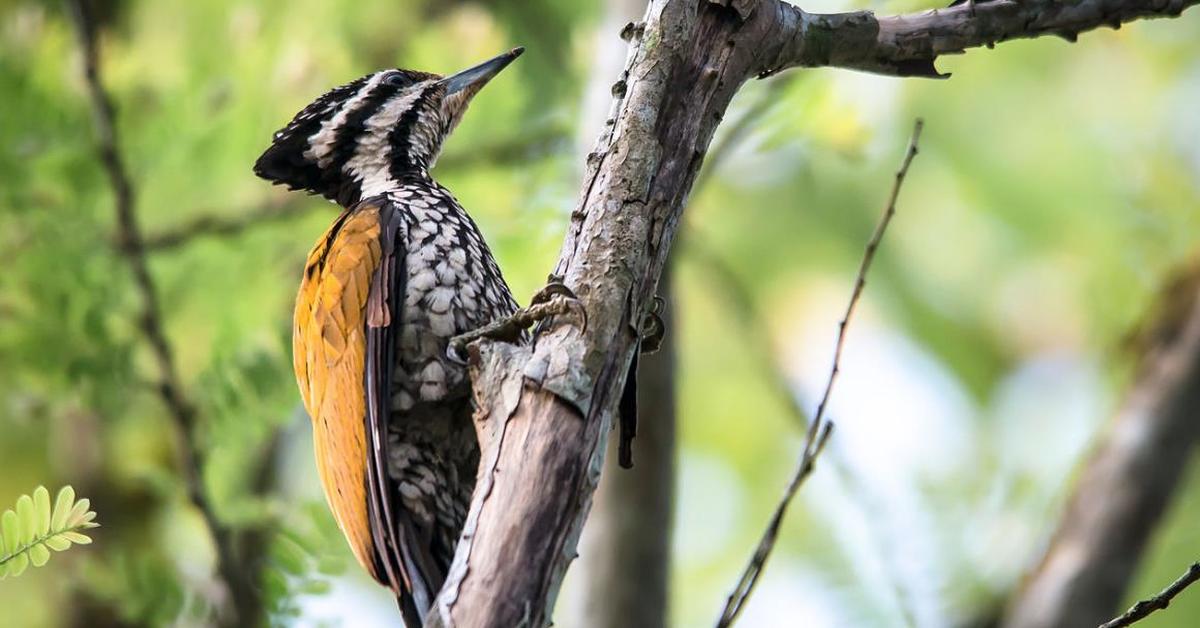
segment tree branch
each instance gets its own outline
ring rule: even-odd
[[[696,1],[660,0],[652,4],[622,80],[614,84],[613,124],[589,157],[583,196],[573,217],[556,272],[578,296],[590,315],[586,331],[555,321],[539,330],[531,346],[513,347],[488,343],[477,345],[473,371],[485,461],[455,561],[430,623],[459,626],[545,624],[566,567],[572,557],[604,457],[604,443],[645,314],[649,309],[687,195],[717,123],[736,90],[759,60],[754,46],[719,46],[732,38],[744,44],[762,36],[771,16],[745,23],[727,9]]]
[[[212,533],[218,556],[217,567],[219,577],[233,600],[233,605],[222,619],[232,625],[257,621],[261,613],[258,583],[237,567],[233,532],[220,522],[204,488],[201,474],[203,453],[199,445],[196,409],[183,392],[162,321],[156,287],[148,267],[144,242],[137,221],[134,190],[119,149],[113,104],[101,81],[96,26],[85,0],[69,0],[68,7],[83,58],[86,83],[97,136],[99,156],[113,192],[118,234],[117,249],[129,265],[142,308],[138,323],[141,333],[150,346],[159,374],[157,390],[175,425],[176,448],[180,459],[179,466],[188,498],[200,512]]]
[[[636,377],[637,435],[631,445],[635,465],[627,470],[619,467],[619,438],[611,433],[595,502],[581,535],[579,563],[574,566],[582,596],[576,616],[561,623],[596,628],[658,628],[668,626],[677,457],[676,353],[675,298],[671,277],[678,259],[672,258],[660,281],[658,293],[664,301],[659,311],[666,333],[656,352],[639,356]],[[588,152],[604,124],[611,101],[611,80],[623,70],[626,44],[617,34],[645,12],[646,0],[605,0],[602,20],[596,34],[578,134],[579,154]]]
[[[1200,562],[1192,564],[1186,572],[1164,590],[1152,597],[1138,602],[1125,613],[1118,617],[1101,625],[1100,628],[1121,628],[1132,625],[1156,611],[1166,609],[1175,596],[1194,583],[1200,580]]]
[[[1087,462],[1041,563],[1011,602],[1005,624],[1006,628],[1039,628],[1066,625],[1098,625],[1115,612],[1150,537],[1165,511],[1200,437],[1200,325],[1200,261],[1170,280],[1160,296],[1160,303],[1137,341],[1144,355],[1139,374],[1096,451]]]
[[[831,369],[817,410],[809,426],[800,461],[760,540],[758,547],[729,597],[721,616],[716,624],[718,628],[726,628],[734,623],[747,602],[774,548],[783,519],[790,504],[801,486],[813,470],[816,458],[823,449],[833,427],[832,423],[824,419],[824,414],[840,369],[840,361],[845,342],[847,328],[865,287],[866,277],[882,239],[896,211],[896,202],[909,168],[918,151],[918,143],[923,124],[919,118],[915,123],[909,143],[901,164],[896,174],[887,204],[865,249],[850,300],[839,324]]]
[[[472,346],[471,367],[483,464],[455,558],[427,626],[542,625],[548,622],[563,575],[572,558],[602,466],[605,441],[629,365],[688,196],[716,128],[738,88],[747,79],[821,57],[827,64],[895,73],[915,56],[908,40],[932,43],[924,57],[932,75],[932,60],[956,43],[920,16],[904,17],[884,30],[870,14],[853,14],[825,22],[843,24],[836,41],[826,38],[823,55],[809,36],[815,19],[778,0],[652,0],[643,22],[628,30],[632,42],[627,68],[611,90],[615,98],[609,125],[588,158],[580,201],[572,215],[555,273],[577,296],[588,314],[586,331],[559,317],[541,324],[530,344],[518,347],[485,341]],[[1043,34],[1083,10],[1036,4],[1051,18],[1027,20],[1027,34]],[[1016,6],[1009,0],[979,5],[970,24],[1011,23],[1000,18]],[[1103,18],[1145,15],[1148,0],[1131,0],[1099,12]],[[1180,4],[1159,4],[1156,11],[1178,13]],[[1082,0],[1087,7],[1103,0]],[[880,54],[891,50],[892,62]]]
[[[965,3],[943,9],[879,18],[869,11],[829,14],[811,14],[787,3],[778,3],[783,42],[774,59],[759,70],[766,75],[790,67],[833,66],[895,76],[945,77],[934,66],[939,55],[961,53],[970,48],[993,45],[1007,40],[1056,35],[1073,42],[1079,33],[1106,26],[1116,29],[1124,23],[1143,18],[1174,17],[1200,0],[1081,0],[1074,2],[1055,0],[981,0],[973,5]]]
[[[316,209],[330,207],[326,204],[298,195],[288,195],[274,197],[264,205],[232,214],[205,213],[159,233],[145,236],[142,243],[144,252],[154,253],[177,248],[201,237],[214,236],[235,236],[251,228],[300,216]]]

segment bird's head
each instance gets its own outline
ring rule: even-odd
[[[524,51],[517,48],[447,78],[429,73],[398,69],[378,71],[326,92],[298,113],[288,125],[274,134],[271,146],[259,157],[254,168],[255,175],[272,182],[318,194],[348,207],[360,200],[393,188],[404,177],[423,176],[435,161],[446,135],[457,125],[474,95],[492,78]]]

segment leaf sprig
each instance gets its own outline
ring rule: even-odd
[[[91,539],[82,531],[99,526],[94,520],[97,514],[89,509],[90,501],[86,499],[77,500],[72,486],[65,486],[59,491],[52,509],[48,490],[40,485],[31,496],[23,495],[18,499],[15,509],[7,509],[0,517],[0,579],[10,576],[18,576],[30,566],[42,566],[49,560],[50,550],[64,551],[74,544],[91,544]]]

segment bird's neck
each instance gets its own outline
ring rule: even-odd
[[[427,168],[423,165],[416,165],[399,170],[387,167],[365,170],[353,183],[342,190],[337,200],[343,207],[349,207],[364,199],[382,195],[397,191],[415,184],[422,184],[433,185],[433,180],[430,176]]]

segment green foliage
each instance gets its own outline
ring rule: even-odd
[[[177,567],[171,558],[155,547],[137,547],[133,542],[106,553],[101,560],[91,560],[84,565],[83,575],[88,595],[110,607],[128,625],[162,626],[186,624],[190,618],[194,624],[202,624],[211,612],[204,600],[185,589],[186,581],[180,578]],[[189,599],[195,607],[188,608]]]
[[[0,579],[22,574],[30,564],[39,568],[49,560],[52,551],[63,552],[73,544],[90,544],[92,539],[82,532],[100,525],[94,521],[97,514],[89,509],[90,501],[86,498],[76,501],[74,489],[67,485],[60,490],[52,508],[48,490],[40,485],[31,496],[21,494],[14,509],[6,510],[0,517]]]
[[[273,625],[289,625],[301,614],[297,601],[302,595],[325,595],[331,588],[331,579],[345,573],[348,562],[340,545],[328,543],[330,538],[336,538],[339,532],[324,502],[311,502],[300,509],[293,521],[286,522],[274,537],[268,555],[268,563],[264,575],[264,588]]]

